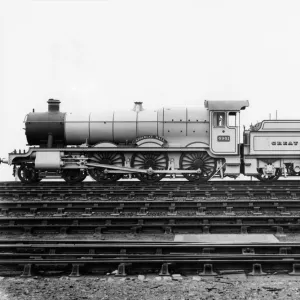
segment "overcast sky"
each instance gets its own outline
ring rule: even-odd
[[[300,80],[300,1],[253,1],[200,1],[162,1],[125,1],[95,0],[91,1],[53,0],[18,1],[2,0],[0,4],[0,144],[0,156],[5,158],[12,149],[24,149],[26,144],[23,121],[26,114],[32,110],[46,111],[48,98],[61,99],[61,111],[85,112],[103,110],[131,109],[133,101],[144,101],[144,108],[157,108],[162,106],[193,105],[203,106],[203,100],[241,99],[250,101],[250,107],[242,113],[242,124],[248,125],[278,112],[280,118],[299,118]],[[12,167],[0,165],[0,180],[11,180]]]

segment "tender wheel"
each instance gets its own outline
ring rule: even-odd
[[[98,152],[100,153],[95,153],[90,156],[89,161],[92,163],[105,164],[117,166],[121,167],[124,165],[124,161],[125,159],[123,154],[122,153],[112,152]],[[95,180],[99,182],[112,182],[116,181],[122,177],[122,174],[112,173],[105,173],[105,168],[92,168],[94,169],[89,169],[89,175]]]
[[[262,168],[258,169],[258,175],[255,177],[261,181],[266,182],[270,182],[278,180],[278,179],[281,175],[281,171],[280,169],[276,169],[275,175],[266,175],[264,174],[262,169],[260,169]]]
[[[72,183],[70,184],[82,182],[86,177],[86,172],[79,169],[66,169],[62,171],[62,178],[68,183]]]
[[[30,167],[26,165],[23,165],[18,168],[18,173],[17,173],[19,178],[22,183],[35,183],[40,181],[39,177],[38,179],[38,174],[36,170],[31,167]]]
[[[300,176],[300,172],[295,172],[297,171],[292,170],[291,175],[294,176]]]
[[[167,170],[168,166],[168,160],[169,162],[168,155],[164,152],[142,152],[138,153],[134,153],[131,159],[131,167],[138,169],[147,169],[151,168],[154,170]],[[161,180],[167,174],[161,174],[155,173],[151,174],[141,173],[137,173],[136,176],[138,179],[144,182],[156,182]]]
[[[287,168],[288,175],[295,176],[300,176],[300,170],[299,166],[296,166],[295,169],[293,164],[289,164],[288,163]]]
[[[195,182],[195,181],[204,182],[211,178],[215,173],[216,172],[217,164],[216,160],[208,155],[207,152],[183,152],[180,158],[180,163],[179,161],[180,169],[183,170],[200,170],[200,173],[183,173],[183,176],[190,181]]]

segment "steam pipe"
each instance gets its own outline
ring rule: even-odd
[[[8,159],[3,158],[1,159],[0,157],[0,164],[3,163],[4,164],[8,164]]]
[[[52,133],[48,133],[47,148],[52,148],[53,144],[53,134]]]

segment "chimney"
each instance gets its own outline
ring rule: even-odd
[[[134,102],[134,106],[133,111],[138,112],[143,111],[144,110],[142,104],[144,103],[142,102]]]
[[[60,100],[50,99],[47,101],[48,105],[48,112],[58,112],[60,111],[59,106],[60,108],[60,102],[61,104]]]

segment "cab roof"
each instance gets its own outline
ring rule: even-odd
[[[209,110],[231,110],[235,111],[239,110],[243,110],[247,107],[249,107],[249,101],[247,100],[213,100],[215,101],[209,100],[205,100],[204,102],[204,106]]]

